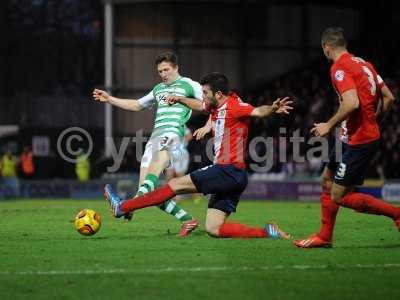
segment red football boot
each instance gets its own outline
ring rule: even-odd
[[[191,232],[197,228],[198,226],[199,225],[197,220],[195,219],[191,219],[193,220],[189,220],[182,223],[181,229],[179,235],[180,237],[184,237],[188,236]]]
[[[315,234],[305,239],[299,240],[294,241],[294,245],[297,247],[302,248],[330,248],[333,246],[332,245],[331,241],[327,241],[323,240],[316,234]]]

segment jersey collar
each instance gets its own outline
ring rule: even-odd
[[[353,56],[351,53],[347,52],[346,52],[342,54],[337,61],[337,62],[347,58],[349,58]]]
[[[230,93],[227,96],[227,97],[223,103],[216,108],[218,110],[224,107],[228,101],[235,98],[236,97],[238,96],[234,93],[232,92],[228,92]]]
[[[178,75],[178,76],[174,81],[169,84],[164,84],[165,86],[169,86],[175,83],[183,77],[180,75]]]

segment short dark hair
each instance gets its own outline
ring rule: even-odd
[[[176,54],[168,51],[169,52],[164,52],[160,54],[156,57],[155,64],[156,66],[163,62],[168,62],[172,64],[173,66],[177,66],[178,64],[178,58]]]
[[[216,72],[215,72],[204,75],[201,79],[200,82],[201,85],[208,85],[213,93],[214,94],[219,91],[226,95],[230,92],[229,81],[227,77],[224,74]]]
[[[329,27],[323,31],[321,38],[321,43],[322,45],[327,44],[335,48],[339,48],[346,47],[347,45],[347,41],[345,37],[344,31],[342,28],[338,27]]]

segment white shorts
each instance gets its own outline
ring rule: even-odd
[[[182,138],[175,133],[171,132],[172,133],[166,133],[159,137],[155,138],[151,138],[146,144],[144,153],[141,160],[141,168],[148,168],[154,156],[156,160],[156,156],[159,151],[168,150],[170,157],[170,165],[169,167],[174,165],[174,162],[178,162],[183,156]]]
[[[181,157],[178,159],[173,159],[171,163],[172,165],[173,170],[174,168],[175,173],[184,174],[186,174],[188,170],[190,157],[189,154],[188,150],[182,145],[181,153]]]

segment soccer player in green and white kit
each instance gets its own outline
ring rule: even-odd
[[[168,52],[160,54],[156,59],[155,63],[162,82],[156,85],[151,92],[137,100],[115,98],[104,91],[96,88],[93,92],[93,96],[96,100],[109,103],[126,110],[137,111],[157,105],[156,117],[153,131],[149,140],[146,145],[144,154],[141,161],[139,188],[136,195],[139,196],[154,190],[157,186],[160,174],[170,165],[174,165],[174,162],[180,160],[182,156],[182,145],[185,133],[185,124],[189,119],[192,113],[191,109],[184,105],[178,103],[171,106],[165,100],[167,95],[175,95],[202,100],[202,90],[200,84],[188,78],[180,76],[177,57],[174,53]],[[198,226],[198,221],[177,205],[174,201],[171,200],[159,206],[160,209],[176,217],[182,224],[180,236],[186,236]],[[132,216],[125,216],[129,218]]]

